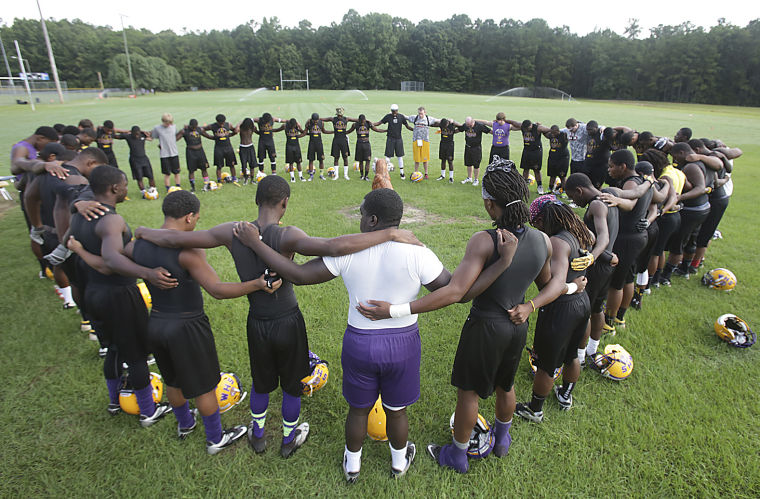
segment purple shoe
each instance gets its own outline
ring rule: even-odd
[[[429,444],[427,447],[428,452],[436,461],[441,467],[454,469],[456,471],[463,474],[468,472],[469,466],[466,451],[460,451],[454,448],[453,444],[448,444],[442,447],[435,444]]]

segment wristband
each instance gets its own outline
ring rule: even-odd
[[[578,289],[578,285],[575,283],[568,283],[567,285],[566,283],[567,290],[564,294],[569,295],[575,294],[575,293]]]
[[[533,312],[535,312],[536,311],[536,307],[533,301],[534,300],[529,300],[529,301],[533,308]]]
[[[391,305],[389,311],[391,318],[399,318],[411,315],[410,304],[409,302],[402,304]]]

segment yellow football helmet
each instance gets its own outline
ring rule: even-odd
[[[536,183],[536,179],[534,173],[531,171],[529,174],[527,182],[529,183],[527,184],[531,186],[534,185]]]
[[[599,353],[594,354],[593,359],[593,366],[605,377],[619,381],[627,378],[631,373],[634,366],[632,356],[621,346],[617,344],[610,344],[605,347],[603,354]]]
[[[149,200],[155,200],[159,199],[159,195],[158,191],[154,188],[148,188],[143,194],[143,198]]]
[[[140,412],[136,396],[133,389],[129,388],[123,388],[119,394],[119,404],[121,408],[125,413],[133,415],[139,415]],[[150,383],[152,386],[152,393],[154,402],[158,403],[161,401],[163,393],[163,383],[160,374],[152,372],[150,374]]]
[[[383,408],[380,395],[370,412],[368,417],[367,432],[368,436],[373,440],[378,441],[387,441],[386,420],[386,414]]]
[[[537,359],[537,356],[532,348],[525,348],[529,353],[529,364],[532,374],[535,375],[537,370],[537,367],[535,363]],[[563,366],[559,366],[561,367],[556,368],[553,375],[553,379],[556,380],[560,378],[562,374],[563,370]]]
[[[413,182],[417,183],[422,181],[424,177],[423,173],[418,171],[411,173],[410,180]]]
[[[219,189],[219,185],[214,181],[210,180],[210,181],[204,184],[203,190],[206,191],[212,191],[217,190]]]
[[[329,167],[327,170],[327,176],[331,178],[335,177],[337,173],[336,168],[334,167]]]
[[[137,285],[140,292],[147,308],[150,311],[152,307],[152,298],[146,284],[143,282],[138,282]]]
[[[263,171],[259,171],[256,173],[255,180],[257,183],[267,176]]]
[[[167,194],[170,194],[177,191],[181,191],[183,189],[180,187],[175,185],[168,188]]]
[[[724,314],[717,319],[714,325],[715,332],[721,339],[727,342],[732,346],[740,348],[746,348],[752,346],[756,341],[756,335],[745,321],[733,314]]]
[[[311,396],[313,392],[317,391],[323,387],[327,383],[329,375],[328,363],[317,356],[317,355],[310,351],[309,356],[310,367],[312,372],[301,380],[303,385],[303,394],[306,395]]]
[[[494,448],[495,442],[495,436],[487,420],[479,413],[475,425],[471,433],[467,453],[468,457],[473,458],[484,458],[488,456]],[[453,434],[454,430],[455,412],[450,416],[450,428]]]
[[[232,182],[232,178],[229,172],[223,172],[220,177],[222,182],[228,183]]]
[[[723,268],[716,268],[706,273],[702,278],[702,284],[706,285],[711,288],[720,290],[729,291],[735,288],[737,281],[736,277],[730,270]]]
[[[353,165],[353,169],[354,171],[358,171],[359,169],[359,162],[357,161],[355,161]]]
[[[244,400],[248,392],[242,392],[240,388],[241,383],[238,377],[233,372],[220,372],[221,379],[216,388],[216,395],[221,414],[226,412]]]

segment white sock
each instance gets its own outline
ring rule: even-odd
[[[295,178],[295,172],[291,170],[290,173],[291,180],[294,180]]]
[[[578,348],[577,351],[577,357],[579,361],[579,362],[583,362],[585,358],[585,349],[583,348]]]
[[[389,441],[389,445],[391,452],[392,464],[392,468],[399,470],[403,470],[406,466],[407,462],[406,455],[406,451],[407,447],[405,446],[401,449],[394,449]]]
[[[68,286],[64,288],[60,288],[60,291],[65,304],[71,303],[73,302],[72,291],[70,286]]]
[[[455,178],[454,177],[454,173],[452,169],[449,173],[450,180],[451,179]]]
[[[343,167],[344,171],[344,176],[348,176],[348,166],[345,166]]]
[[[361,463],[361,459],[362,449],[356,452],[351,452],[345,446],[344,455],[346,462],[346,468],[348,472],[354,473],[360,471]]]
[[[403,174],[404,167],[403,162],[403,157],[398,157],[399,169],[402,174]]]
[[[303,178],[303,174],[302,171],[298,171],[299,177],[299,178]]]
[[[442,169],[441,172],[441,177],[445,178],[445,173],[446,173],[445,169]]]
[[[594,340],[593,338],[589,338],[588,343],[586,348],[586,352],[590,355],[597,352],[597,350],[600,340]]]
[[[392,166],[392,163],[390,158],[389,157],[385,157],[387,167],[389,171]],[[375,160],[372,164],[373,168],[377,160],[375,158]],[[373,169],[374,171],[374,168]]]
[[[461,450],[466,450],[469,446],[469,442],[464,443],[460,442],[458,442],[452,435],[452,442],[455,446],[456,447]]]
[[[648,274],[648,270],[644,270],[644,272],[640,273],[637,274],[636,279],[636,284],[640,286],[646,286],[648,283],[649,276]]]

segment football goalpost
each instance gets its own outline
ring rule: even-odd
[[[401,91],[407,92],[408,91],[413,91],[411,92],[417,91],[421,92],[424,91],[424,81],[401,81]]]
[[[280,90],[284,90],[284,82],[298,82],[303,83],[305,82],[307,91],[310,90],[309,79],[309,71],[307,68],[305,71],[305,79],[283,79],[283,72],[281,67],[279,71],[280,73]]]

